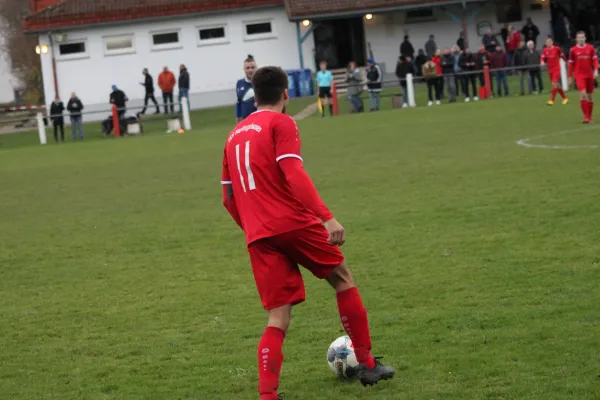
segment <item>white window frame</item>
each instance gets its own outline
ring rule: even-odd
[[[70,60],[85,59],[90,57],[89,53],[89,49],[88,42],[87,38],[80,38],[76,39],[72,39],[64,41],[65,42],[55,43],[56,49],[57,60],[63,60],[65,61]],[[74,44],[72,43],[84,43],[85,51],[81,53],[70,54],[62,55],[60,51],[60,45]]]
[[[127,34],[113,35],[103,36],[103,45],[104,55],[107,56],[119,55],[128,54],[132,54],[136,52],[135,36],[132,32]],[[125,38],[123,37],[131,38],[132,48],[116,49],[107,49],[107,44],[109,39],[116,38]]]
[[[221,24],[201,25],[195,27],[196,38],[197,42],[197,46],[201,47],[202,46],[208,46],[212,45],[225,44],[229,43],[228,31],[228,27],[226,23]],[[200,37],[200,31],[207,29],[213,29],[215,28],[223,28],[225,35],[223,38],[219,38],[202,40]]]
[[[247,41],[261,40],[272,39],[277,37],[275,22],[271,19],[265,19],[261,20],[243,21],[243,32],[244,40]],[[247,25],[261,24],[263,23],[271,23],[271,33],[255,34],[247,35]]]
[[[181,28],[176,28],[174,29],[167,29],[149,32],[150,46],[152,51],[157,51],[183,48],[181,33]],[[154,44],[154,35],[167,34],[170,33],[177,33],[178,37],[178,42],[174,43],[163,44],[157,45]]]

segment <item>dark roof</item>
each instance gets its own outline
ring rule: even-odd
[[[288,15],[291,20],[298,20],[306,18],[323,18],[363,13],[391,11],[405,9],[413,9],[461,3],[468,3],[489,1],[491,0],[285,0]]]
[[[94,24],[112,23],[140,19],[158,18],[183,15],[193,13],[201,13],[234,10],[247,8],[283,5],[285,0],[64,0],[59,4],[49,7],[24,19],[24,26],[26,31],[36,31]]]

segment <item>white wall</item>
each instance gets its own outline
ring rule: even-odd
[[[67,40],[86,38],[88,57],[74,60],[61,60],[56,47],[58,83],[61,98],[68,99],[74,90],[86,105],[97,105],[96,109],[108,109],[108,100],[112,84],[117,84],[131,99],[129,106],[137,104],[144,96],[144,89],[139,83],[143,81],[142,68],[148,68],[155,80],[164,66],[168,66],[177,76],[180,64],[186,64],[191,78],[192,108],[233,104],[235,100],[235,82],[243,76],[243,62],[248,54],[253,54],[259,66],[277,65],[287,69],[298,69],[299,65],[296,25],[289,22],[283,6],[273,8],[215,14],[190,18],[141,23],[131,23],[118,26],[103,27],[77,31],[66,31]],[[104,35],[134,34],[135,54],[105,56],[103,46]],[[227,23],[228,43],[205,46],[197,46],[198,31],[197,27],[214,25]],[[181,48],[157,51],[151,49],[150,31],[180,29]],[[271,19],[277,38],[247,41],[243,37],[244,22]],[[54,97],[54,92],[50,53],[42,56],[44,86],[47,102],[51,102]],[[314,69],[313,51],[314,41],[311,36],[304,43],[303,47],[305,67]],[[40,35],[40,45],[49,43],[47,35]],[[156,97],[161,93],[156,84]]]
[[[11,63],[6,54],[2,51],[0,51],[0,103],[6,103],[11,102],[15,100],[14,93],[17,83],[16,79],[13,77],[11,69]],[[2,46],[4,41],[4,37],[0,34],[0,47]],[[2,26],[0,26],[0,32],[3,32]],[[0,20],[0,24],[3,24],[2,20]]]
[[[419,23],[405,23],[405,13],[401,12],[389,14],[375,14],[372,20],[365,20],[366,40],[371,43],[374,54],[378,62],[386,64],[386,72],[393,72],[399,55],[399,48],[407,29],[411,41],[416,50],[424,48],[430,34],[434,34],[438,48],[452,47],[456,43],[463,25],[455,23],[442,8],[436,8],[434,12],[435,21]],[[481,42],[482,37],[477,35],[477,24],[483,22],[489,22],[496,33],[505,25],[497,22],[495,4],[487,3],[468,28],[469,47],[476,52]],[[523,4],[523,18],[531,17],[541,31],[540,39],[551,33],[550,26],[551,17],[548,2],[545,2],[545,9],[537,11],[530,11],[529,4]],[[459,6],[447,7],[452,13],[460,17],[462,15]],[[520,30],[524,26],[524,22],[514,22],[515,27]],[[472,4],[469,9],[475,9]]]

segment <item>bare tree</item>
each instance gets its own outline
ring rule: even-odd
[[[23,29],[22,19],[29,11],[29,2],[22,0],[0,0],[0,33],[4,39],[0,44],[0,51],[5,54],[10,63],[13,74],[22,87],[24,100],[30,104],[39,104],[43,103],[43,85],[40,58],[35,52],[35,48],[37,44],[37,37],[33,35],[26,35]]]

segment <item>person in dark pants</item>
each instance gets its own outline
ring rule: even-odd
[[[79,135],[80,140],[84,140],[82,117],[81,111],[85,108],[84,107],[81,101],[77,96],[75,92],[73,92],[69,101],[67,104],[67,109],[70,113],[71,126],[72,130],[72,140],[75,141]]]
[[[481,87],[485,87],[485,82],[484,69],[486,66],[491,67],[490,60],[490,54],[487,50],[483,44],[481,44],[478,53],[476,53],[475,58],[476,64],[476,68],[479,72],[479,79]]]
[[[397,64],[395,73],[397,77],[400,81],[400,85],[402,89],[402,97],[403,101],[402,108],[408,108],[408,98],[407,83],[406,78],[408,74],[415,75],[415,71],[410,57],[405,58],[401,56]]]
[[[475,102],[479,100],[477,91],[476,78],[476,62],[471,50],[467,48],[460,56],[459,62],[461,70],[466,74],[462,76],[462,86],[463,92],[465,96],[465,102],[469,102],[471,98],[469,91],[469,83],[471,84],[472,90],[472,97]]]
[[[160,110],[157,102],[154,95],[154,84],[153,79],[149,72],[147,68],[142,71],[145,77],[145,81],[143,83],[139,83],[145,87],[145,92],[144,107],[138,115],[138,119],[140,114],[145,114],[148,105],[148,101],[151,100],[156,107],[156,114],[160,114]]]
[[[529,68],[529,75],[532,89],[534,94],[543,92],[543,82],[541,76],[541,70],[540,66],[541,62],[541,54],[535,47],[535,43],[531,39],[527,44],[527,49],[524,54],[525,63]]]
[[[495,70],[495,74],[497,86],[497,95],[502,98],[502,89],[504,89],[504,95],[508,97],[509,93],[506,68],[508,67],[508,58],[507,54],[503,51],[502,47],[498,45],[496,48],[496,51],[490,54],[490,58],[491,68]]]
[[[188,71],[185,65],[181,64],[180,67],[180,74],[178,80],[178,85],[179,89],[178,98],[180,105],[180,111],[182,114],[183,110],[181,104],[182,98],[186,98],[188,107],[188,110],[191,110],[190,105],[189,95],[190,83],[190,76]]]
[[[52,121],[53,125],[53,130],[55,142],[59,143],[58,142],[58,129],[60,129],[61,137],[61,141],[64,142],[64,119],[63,114],[65,107],[63,103],[58,96],[57,96],[51,105],[50,110],[50,117]]]
[[[125,93],[119,89],[118,89],[116,85],[112,85],[112,92],[110,95],[109,102],[117,106],[119,119],[123,117],[126,112],[126,103],[128,99]]]
[[[174,74],[165,66],[158,79],[158,85],[162,91],[162,95],[164,106],[164,110],[165,114],[174,113],[173,98],[173,90],[176,84],[176,79]]]

